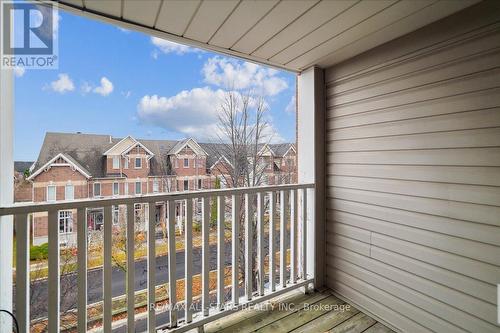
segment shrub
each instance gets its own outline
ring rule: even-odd
[[[45,243],[38,246],[31,246],[30,249],[30,260],[40,260],[47,259],[48,257],[48,243]]]

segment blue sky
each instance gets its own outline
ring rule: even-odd
[[[270,130],[273,134],[273,141],[295,141],[295,116],[294,112],[295,74],[248,63],[213,53],[177,45],[142,34],[60,11],[58,32],[59,46],[59,70],[36,70],[16,71],[15,90],[15,121],[14,160],[36,160],[46,131],[106,134],[122,137],[130,134],[137,138],[168,139],[178,139],[190,136],[207,141],[216,120],[215,107],[224,90],[231,86],[243,93],[250,90],[264,96],[269,107]]]

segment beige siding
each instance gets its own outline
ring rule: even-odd
[[[339,294],[399,329],[410,332],[499,332],[496,308],[496,284],[500,282],[500,3],[491,1],[483,3],[326,70],[326,206],[327,212],[326,283]]]

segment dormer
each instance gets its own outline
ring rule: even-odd
[[[106,158],[106,174],[110,175],[115,174],[125,174],[129,175],[133,174],[138,176],[143,173],[146,174],[149,172],[150,164],[150,160],[154,157],[154,153],[139,141],[131,136],[127,136],[111,147],[103,154]]]
[[[179,142],[169,151],[169,156],[172,168],[177,175],[182,174],[186,175],[192,173],[201,172],[205,172],[207,167],[206,164],[206,159],[208,154],[194,139],[190,138]]]

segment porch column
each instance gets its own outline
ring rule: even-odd
[[[13,73],[12,69],[4,68],[0,66],[0,206],[11,205],[13,202],[13,182],[14,174],[13,151]],[[12,259],[13,253],[13,216],[4,216],[0,218],[0,268],[0,309],[8,310],[12,312],[12,267],[13,263]],[[1,313],[0,318],[0,332],[8,332],[12,331],[12,321],[6,313]]]
[[[325,218],[326,214],[325,207],[325,147],[324,143],[325,127],[325,119],[324,71],[316,67],[311,67],[298,75],[297,82],[297,135],[298,183],[315,183],[316,189],[309,191],[307,203],[307,273],[314,276],[314,285],[316,289],[321,288],[324,284],[325,260]]]

